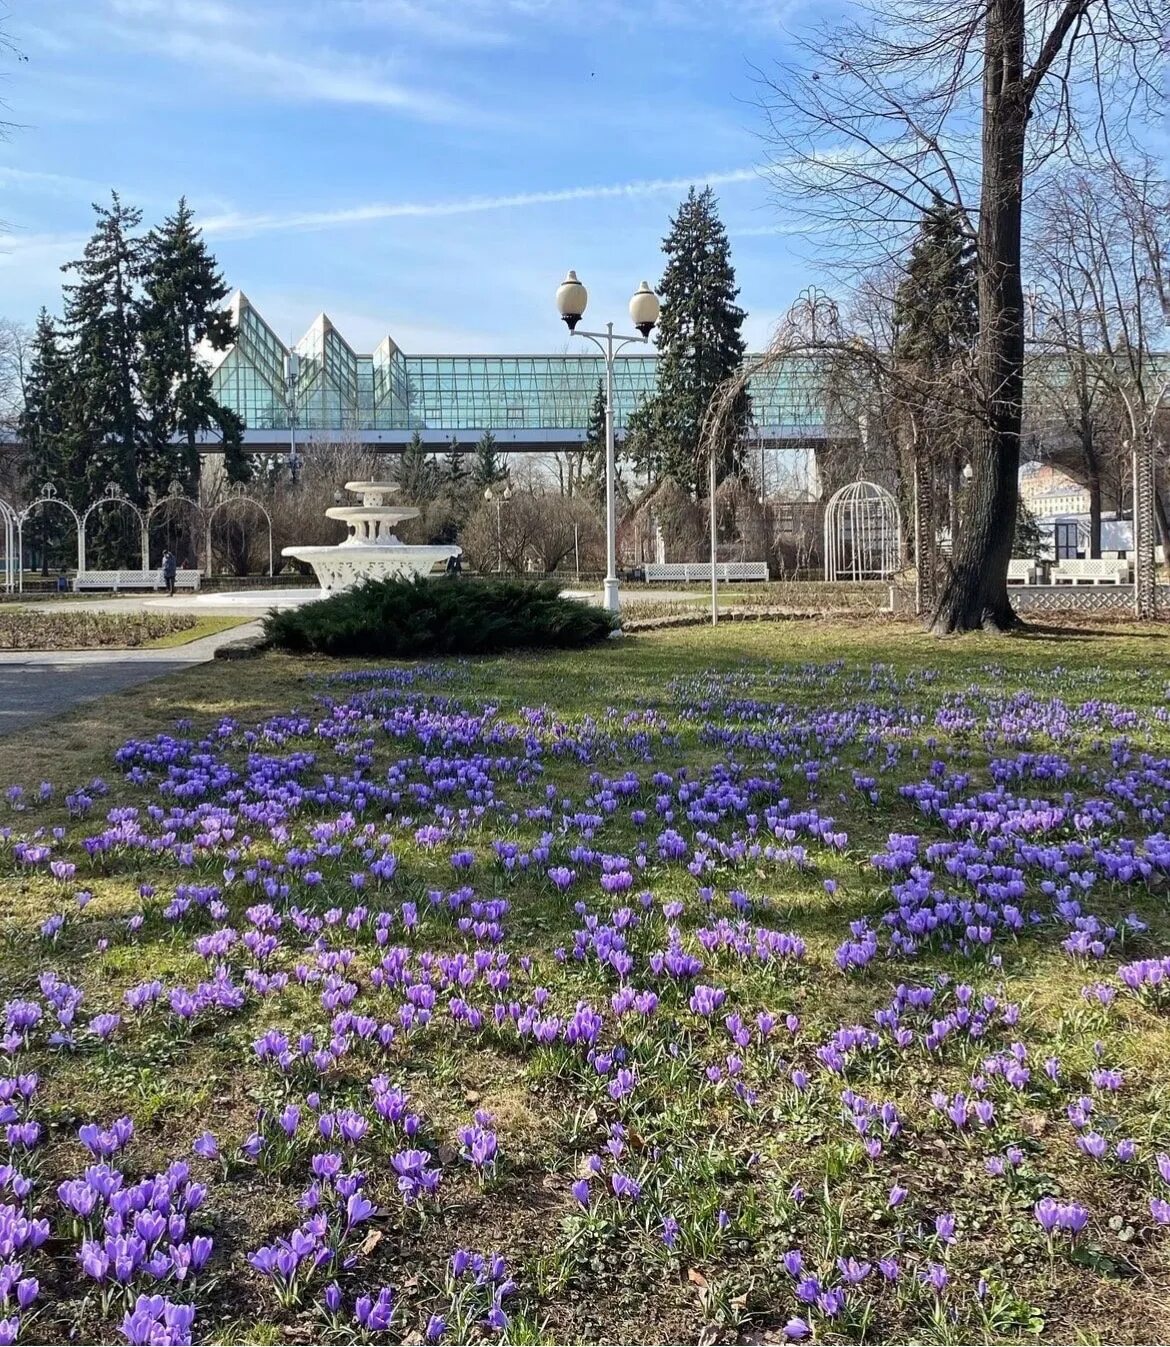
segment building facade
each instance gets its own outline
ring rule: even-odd
[[[1028,463],[1021,468],[1019,481],[1020,497],[1031,513],[1040,520],[1065,515],[1089,514],[1090,504],[1088,488],[1059,468],[1048,464]]]

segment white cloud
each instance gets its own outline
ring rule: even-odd
[[[134,19],[175,20],[190,24],[236,30],[249,21],[247,6],[233,6],[221,0],[108,0],[109,7],[116,14]]]
[[[63,196],[74,198],[80,195],[105,195],[108,190],[108,185],[76,176],[24,169],[0,165],[0,186],[6,186],[29,194]]]
[[[722,172],[589,186],[425,202],[382,202],[324,211],[294,212],[285,214],[232,212],[203,220],[203,229],[207,234],[246,237],[272,232],[309,231],[389,219],[446,217],[581,201],[643,197],[683,191],[693,185],[723,185],[756,180],[760,176],[757,168],[742,168]]]
[[[78,256],[87,242],[86,236],[48,233],[15,233],[0,233],[0,266],[25,266],[40,260],[45,260],[58,265]]]
[[[343,19],[358,25],[390,29],[396,34],[408,33],[415,39],[438,46],[461,47],[496,47],[513,44],[515,38],[496,21],[502,16],[491,12],[492,6],[477,3],[461,6],[451,3],[437,4],[432,0],[334,0],[334,6],[325,17],[330,23]]]
[[[463,115],[458,104],[417,87],[407,87],[388,78],[374,68],[355,62],[333,60],[323,53],[313,61],[303,60],[255,45],[245,45],[191,31],[137,31],[133,43],[168,58],[206,68],[218,74],[241,77],[247,81],[247,90],[292,102],[326,102],[355,105],[399,111],[432,120],[447,120]]]

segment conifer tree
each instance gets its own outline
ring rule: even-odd
[[[900,362],[911,363],[934,375],[944,371],[960,356],[972,350],[978,330],[977,287],[974,244],[964,230],[959,210],[937,198],[924,213],[907,263],[905,278],[897,289],[894,302],[895,356]]]
[[[945,469],[943,485],[935,490],[940,500],[932,505],[931,516],[941,518],[943,499],[949,500],[949,527],[953,547],[959,528],[960,473],[973,435],[969,420],[960,411],[969,401],[961,385],[978,337],[978,289],[975,249],[958,210],[937,198],[924,212],[905,267],[905,275],[895,293],[893,312],[894,340],[893,356],[902,390],[902,402],[917,419],[917,451]],[[900,480],[903,510],[912,510],[909,482],[916,468],[905,449]]]
[[[437,475],[434,462],[424,448],[420,432],[416,429],[393,466],[391,476],[399,491],[403,503],[418,505],[429,503],[436,495]]]
[[[662,309],[658,329],[659,360],[656,391],[631,417],[627,444],[634,458],[651,477],[670,476],[692,494],[706,473],[706,450],[700,442],[703,421],[713,394],[741,366],[745,349],[741,331],[745,313],[735,302],[738,293],[726,230],[718,216],[716,198],[710,186],[699,193],[692,187],[676,213],[662,247],[668,261],[659,286]],[[743,435],[750,416],[749,397],[745,389],[738,397],[715,449],[717,476],[721,479],[740,468]]]
[[[123,204],[115,191],[108,207],[94,205],[98,223],[81,259],[64,267],[79,278],[66,286],[65,330],[70,340],[74,382],[75,443],[73,447],[76,468],[68,485],[75,505],[84,506],[112,482],[140,504],[145,498],[138,479],[138,457],[147,440],[139,393],[140,322],[135,290],[142,269],[142,241],[134,234],[141,220],[141,211]]]
[[[444,462],[443,478],[446,491],[454,500],[462,494],[467,484],[468,472],[465,460],[466,456],[457,439],[453,438]]]
[[[495,436],[492,430],[488,429],[483,432],[475,447],[471,478],[473,486],[480,492],[508,478],[507,457],[499,453]]]
[[[1012,554],[1013,558],[1039,561],[1043,558],[1044,548],[1044,539],[1037,520],[1021,497],[1018,502]]]
[[[239,463],[239,421],[213,397],[211,371],[198,350],[203,343],[214,350],[224,350],[236,339],[231,314],[222,304],[229,292],[214,257],[204,242],[185,198],[181,198],[175,213],[147,235],[144,248],[141,317],[142,351],[141,384],[148,435],[148,452],[139,465],[144,487],[159,496],[175,478],[192,491],[198,474],[198,445],[201,434],[218,430],[228,459],[229,476],[239,481]]]
[[[56,325],[43,307],[38,317],[24,387],[24,401],[18,424],[18,436],[23,449],[22,469],[32,493],[39,496],[44,486],[51,485],[66,495],[70,453],[70,413],[72,402],[72,382],[68,360],[59,343]],[[43,574],[48,574],[50,550],[60,538],[63,510],[40,507],[34,527],[40,544]]]
[[[605,503],[606,450],[606,402],[604,380],[599,380],[591,407],[584,449],[588,475],[586,489],[589,497],[597,506]]]

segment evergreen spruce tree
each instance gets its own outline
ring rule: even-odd
[[[243,441],[244,421],[233,409],[220,404],[217,416],[217,425],[224,457],[224,470],[229,483],[244,483],[252,481],[255,474],[255,464],[253,458],[245,450]]]
[[[43,307],[38,316],[24,388],[24,401],[18,424],[18,433],[22,449],[22,470],[33,493],[38,496],[47,484],[66,494],[70,451],[70,415],[72,403],[72,383],[69,362],[59,343],[56,325]],[[48,575],[50,553],[61,538],[64,512],[57,508],[40,507],[31,534],[39,541],[43,574]]]
[[[213,350],[225,350],[236,338],[230,312],[222,304],[229,293],[214,258],[201,237],[185,198],[181,198],[176,211],[145,238],[141,316],[142,352],[141,385],[147,429],[147,452],[139,462],[142,486],[156,496],[165,492],[171,480],[179,480],[189,492],[195,488],[199,467],[198,443],[200,434],[217,429],[224,441],[225,455],[237,458],[239,421],[214,398],[210,368],[197,350],[203,342]],[[239,481],[240,462],[230,463],[228,475]]]
[[[964,365],[970,361],[978,335],[978,303],[975,246],[965,232],[959,210],[937,198],[923,214],[907,263],[905,276],[894,295],[894,359],[904,391],[902,400],[917,419],[917,436],[908,433],[901,438],[921,444],[943,476],[934,490],[931,513],[940,524],[949,501],[949,529],[954,547],[959,527],[960,474],[971,437],[969,425],[956,412],[964,401],[956,382]],[[912,451],[904,445],[899,483],[904,518],[912,509],[911,481],[915,468]]]
[[[472,485],[481,493],[487,488],[507,479],[509,474],[505,456],[499,453],[494,433],[488,429],[483,432],[475,447],[471,477]]]
[[[978,323],[975,247],[963,229],[958,209],[938,199],[925,211],[906,268],[906,276],[896,291],[894,305],[895,357],[902,362],[916,366],[927,377],[937,376],[951,366],[957,357],[970,351],[976,339]]]
[[[140,327],[135,288],[141,274],[142,242],[135,234],[141,220],[141,211],[123,204],[115,191],[108,207],[94,205],[98,223],[81,259],[62,268],[77,275],[78,281],[66,285],[65,329],[70,339],[75,391],[75,419],[69,487],[75,506],[84,506],[112,482],[140,505],[146,499],[138,478],[138,459],[147,439],[139,391]],[[105,510],[97,526],[100,534],[111,537],[110,517],[116,512]]]
[[[1018,501],[1017,514],[1012,553],[1013,558],[1039,561],[1043,558],[1044,548],[1044,540],[1037,520],[1022,497]]]
[[[586,491],[589,498],[595,505],[603,505],[605,500],[606,450],[606,402],[604,380],[599,380],[591,408],[584,447],[587,473]]]
[[[452,499],[460,498],[467,484],[468,472],[465,460],[466,456],[457,439],[453,439],[444,461],[443,476],[445,490]]]
[[[668,261],[659,286],[662,309],[658,330],[658,374],[655,394],[633,413],[628,434],[628,447],[641,468],[652,477],[670,476],[691,493],[705,481],[706,457],[699,437],[708,405],[719,386],[741,366],[745,348],[741,332],[745,313],[734,301],[738,294],[726,231],[718,215],[715,195],[710,187],[698,192],[692,187],[676,213],[662,247]],[[743,435],[750,416],[750,401],[745,389],[737,399],[720,443],[714,447],[717,475],[720,479],[740,469]]]
[[[408,504],[422,505],[431,501],[436,494],[437,476],[434,462],[424,448],[420,433],[417,428],[392,468],[392,479],[398,487],[402,501]]]

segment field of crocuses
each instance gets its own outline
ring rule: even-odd
[[[1141,633],[936,643],[901,629],[831,631],[812,624],[644,635],[586,653],[376,668],[277,658],[194,671],[88,711],[84,736],[65,726],[0,745],[0,973],[3,996],[0,1085],[0,1342],[372,1342],[1155,1341],[1167,1339],[1170,1232],[1170,712],[1161,638]]]

